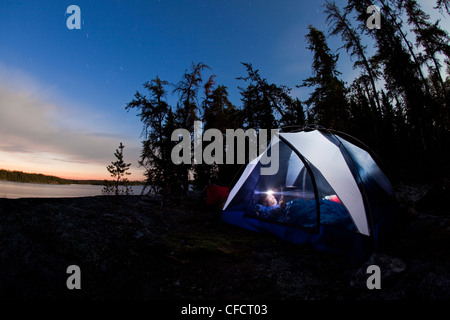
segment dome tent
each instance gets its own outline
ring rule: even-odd
[[[221,219],[225,222],[251,230],[272,233],[287,241],[298,244],[309,244],[317,249],[346,255],[358,259],[366,257],[377,248],[380,241],[392,222],[396,206],[393,189],[389,181],[368,152],[329,130],[315,128],[292,132],[281,132],[275,135],[266,150],[256,158],[248,163],[239,179],[231,190],[222,212]],[[276,150],[278,154],[278,169],[276,173],[268,175],[262,174],[261,168],[269,166],[262,159]]]

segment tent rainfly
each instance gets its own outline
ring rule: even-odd
[[[281,132],[273,137],[269,146],[260,156],[248,163],[239,179],[231,190],[223,209],[221,217],[225,222],[251,230],[275,234],[284,240],[298,244],[309,244],[319,250],[342,254],[358,259],[365,258],[376,249],[392,223],[396,208],[396,204],[393,189],[389,181],[368,152],[329,130],[315,129],[296,132]],[[278,154],[278,169],[276,173],[268,175],[262,174],[261,168],[271,165],[261,160],[276,150]]]

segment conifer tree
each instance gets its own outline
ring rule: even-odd
[[[156,76],[156,78],[144,84],[144,88],[147,89],[148,95],[136,91],[134,99],[126,105],[126,110],[135,109],[139,111],[138,115],[143,123],[143,129],[141,135],[143,137],[141,154],[139,162],[140,166],[145,169],[144,175],[146,176],[146,185],[143,190],[144,194],[148,190],[150,191],[156,187],[161,187],[166,184],[166,180],[170,175],[168,168],[170,161],[170,151],[167,147],[170,142],[170,133],[167,137],[167,130],[164,129],[167,124],[167,119],[171,108],[166,101],[167,90],[166,87],[170,84]]]
[[[421,61],[427,66],[430,73],[431,86],[433,86],[434,99],[437,100],[436,107],[431,110],[436,124],[441,124],[444,120],[448,122],[449,116],[447,106],[450,103],[441,69],[443,67],[438,57],[439,54],[443,54],[448,60],[450,57],[450,39],[448,33],[439,26],[439,20],[433,23],[430,20],[430,16],[423,11],[417,1],[413,0],[403,0],[403,5],[406,10],[408,21],[413,27],[417,42],[416,46],[424,48]],[[432,65],[426,65],[429,61]],[[448,123],[444,124],[448,127]]]
[[[201,189],[208,184],[212,184],[229,185],[234,175],[235,171],[239,170],[241,165],[231,164],[226,164],[226,150],[225,137],[227,129],[234,129],[243,128],[241,111],[229,101],[227,87],[223,85],[216,85],[213,77],[204,85],[205,97],[202,104],[203,110],[203,115],[202,119],[204,132],[210,129],[218,130],[221,134],[224,143],[220,150],[214,150],[214,157],[222,156],[217,161],[221,163],[208,164],[204,163],[200,165],[195,165],[196,181],[197,187]],[[203,141],[203,149],[214,143],[216,138],[212,138],[211,142]]]
[[[121,141],[120,146],[116,150],[114,154],[117,160],[108,165],[107,168],[108,171],[114,179],[112,186],[107,184],[103,190],[103,194],[109,195],[113,194],[117,196],[120,195],[127,195],[132,194],[132,190],[128,185],[128,180],[126,176],[132,173],[127,172],[132,164],[124,162],[123,152],[124,146]]]
[[[375,41],[377,51],[373,59],[383,66],[383,73],[386,84],[385,86],[391,95],[396,97],[399,102],[405,106],[401,108],[406,110],[410,139],[416,141],[415,158],[424,160],[430,146],[429,136],[431,136],[429,132],[431,126],[430,111],[431,104],[429,87],[421,68],[417,53],[415,52],[402,27],[402,22],[399,18],[400,15],[397,7],[388,5],[393,1],[380,0],[382,4],[383,21],[381,30],[374,30],[366,31]],[[367,30],[366,25],[367,16],[366,8],[372,4],[369,0],[348,0],[348,4],[346,8],[346,12],[355,11],[357,18],[363,29]]]
[[[437,0],[435,9],[439,9],[442,14],[444,8],[449,15],[450,15],[450,0]]]
[[[344,83],[337,76],[341,73],[337,71],[338,55],[332,53],[327,43],[326,38],[323,32],[311,25],[308,27],[309,33],[305,36],[309,45],[308,48],[313,54],[313,59],[312,68],[313,76],[304,80],[302,86],[313,87],[315,88],[311,94],[309,99],[304,102],[311,107],[311,111],[316,124],[319,124],[325,127],[340,130],[346,128],[348,120],[350,116],[348,109],[348,102],[346,98],[346,89]]]
[[[367,90],[367,96],[370,101],[374,100],[376,104],[376,108],[372,107],[372,111],[374,115],[381,110],[381,104],[376,86],[376,82],[378,79],[376,70],[368,57],[366,53],[367,45],[364,45],[361,38],[356,29],[352,27],[350,20],[347,17],[347,13],[342,13],[334,1],[333,2],[327,1],[325,13],[327,14],[327,22],[330,23],[330,35],[340,35],[342,40],[344,43],[344,47],[351,57],[356,57],[357,59],[354,64],[354,68],[360,67],[368,78],[371,90]]]
[[[183,76],[183,80],[178,82],[173,92],[179,94],[179,100],[176,112],[180,123],[180,127],[192,132],[195,121],[199,119],[198,91],[203,81],[202,76],[202,71],[210,68],[205,64],[201,62],[196,64],[192,63],[190,72],[186,70]]]
[[[272,129],[277,128],[281,125],[302,125],[304,120],[304,116],[301,104],[299,101],[293,99],[290,94],[291,89],[286,86],[269,83],[266,78],[261,77],[258,69],[254,69],[252,64],[248,63],[241,63],[246,69],[247,73],[247,77],[239,77],[238,80],[242,80],[249,83],[246,88],[240,88],[243,104],[243,113],[245,125],[249,128],[258,129],[262,128],[267,129]],[[294,111],[294,114],[288,112]]]

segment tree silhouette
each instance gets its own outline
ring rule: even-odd
[[[142,192],[151,191],[154,186],[163,187],[166,183],[166,177],[170,175],[170,171],[167,166],[170,166],[170,151],[167,147],[170,142],[171,135],[167,135],[165,128],[167,124],[167,118],[171,109],[166,100],[168,82],[161,80],[158,75],[156,78],[144,84],[144,88],[147,89],[148,97],[140,92],[136,92],[135,97],[131,102],[127,104],[126,110],[135,109],[139,111],[138,115],[143,123],[143,128],[141,136],[145,139],[142,142],[142,149],[139,163],[145,170],[144,174],[146,177],[146,185]]]
[[[200,62],[196,64],[192,63],[190,73],[186,70],[183,76],[183,80],[178,82],[173,92],[179,94],[179,101],[176,113],[180,123],[181,128],[185,128],[191,132],[194,126],[194,121],[199,119],[198,111],[199,113],[198,99],[198,91],[203,81],[202,78],[202,71],[210,68],[205,63]]]
[[[430,74],[431,83],[434,88],[434,98],[437,99],[437,107],[432,110],[434,120],[438,120],[438,123],[442,123],[438,119],[445,120],[445,127],[449,127],[449,116],[446,105],[450,103],[441,70],[442,65],[438,57],[439,54],[444,54],[449,60],[450,56],[450,47],[449,43],[450,39],[448,33],[439,27],[439,20],[433,23],[429,21],[431,17],[424,12],[415,0],[407,0],[402,2],[407,14],[409,23],[413,26],[413,30],[416,35],[417,43],[417,47],[421,46],[424,50],[422,57],[421,62],[427,66]],[[433,65],[427,65],[429,61]]]
[[[126,176],[132,173],[127,172],[132,164],[128,163],[125,163],[123,157],[123,152],[124,146],[121,141],[120,146],[116,150],[114,154],[117,160],[108,165],[107,168],[108,171],[114,179],[114,183],[112,185],[106,184],[103,190],[103,194],[109,195],[113,194],[117,196],[120,195],[127,195],[132,194],[132,190],[127,184],[128,180]]]
[[[444,8],[449,15],[450,15],[450,0],[437,0],[435,9],[439,9],[442,14]]]
[[[281,125],[302,125],[304,120],[304,115],[299,113],[303,111],[302,106],[300,101],[292,98],[290,93],[291,89],[284,85],[278,85],[268,82],[267,79],[261,77],[258,69],[254,69],[252,63],[241,63],[246,69],[247,73],[247,77],[239,77],[238,80],[242,80],[249,83],[246,88],[240,88],[243,104],[243,108],[244,123],[248,128],[259,129],[270,129],[277,128]]]
[[[257,129],[263,128],[267,129],[279,127],[276,119],[275,119],[273,107],[270,102],[269,98],[266,93],[266,87],[267,83],[266,79],[262,79],[259,74],[259,70],[254,70],[252,65],[248,63],[243,63],[249,76],[237,78],[240,80],[249,81],[249,85],[244,89],[240,88],[241,98],[243,105],[244,126],[248,128]]]
[[[310,25],[308,27],[309,33],[305,36],[309,46],[307,48],[313,52],[313,59],[312,68],[313,76],[304,80],[302,86],[315,87],[309,99],[304,102],[311,108],[315,123],[319,124],[325,127],[336,129],[344,129],[350,116],[348,109],[348,103],[346,97],[346,89],[344,83],[338,79],[339,72],[337,70],[337,64],[338,56],[332,53],[327,43],[326,38],[323,32]]]
[[[406,116],[406,120],[409,124],[409,140],[415,142],[414,154],[414,158],[421,161],[427,161],[426,159],[432,142],[430,140],[432,124],[432,120],[430,116],[430,108],[432,108],[432,101],[429,87],[421,67],[417,52],[414,51],[411,43],[408,39],[403,27],[398,6],[390,7],[388,1],[381,0],[382,5],[383,19],[382,30],[374,30],[368,33],[375,39],[377,51],[373,59],[382,65],[384,78],[386,82],[386,87],[396,100],[400,102],[400,107],[405,110]],[[351,9],[355,11],[360,24],[365,26],[367,15],[361,13],[372,3],[367,0],[358,1],[356,0],[348,0],[347,11]],[[392,0],[391,4],[396,4]]]
[[[210,129],[218,130],[222,136],[223,142],[225,141],[226,129],[242,128],[243,124],[242,114],[240,110],[229,101],[227,87],[223,85],[216,85],[214,81],[214,77],[211,77],[204,87],[205,97],[202,104],[203,114],[202,120],[205,132]],[[205,163],[195,165],[195,183],[197,188],[201,189],[211,183],[224,185],[228,185],[233,177],[235,172],[239,169],[240,165],[227,164],[225,159],[226,145],[224,143],[220,150],[222,154],[219,163],[209,164]],[[203,147],[205,148],[215,142],[214,141],[208,142],[204,140]]]
[[[363,45],[361,38],[356,29],[353,28],[345,13],[342,13],[334,1],[333,2],[327,1],[325,13],[327,14],[327,21],[330,25],[330,35],[340,35],[342,40],[344,43],[344,47],[351,57],[356,57],[357,59],[354,64],[354,68],[362,67],[364,72],[367,76],[372,90],[366,90],[368,98],[370,101],[374,100],[376,104],[376,108],[371,108],[374,114],[381,109],[381,104],[379,98],[378,91],[376,87],[376,82],[378,78],[374,65],[370,63],[369,59],[366,54],[367,45]]]

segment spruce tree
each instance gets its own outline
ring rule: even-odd
[[[333,0],[333,2],[327,1],[326,4],[327,23],[330,23],[330,35],[340,35],[342,40],[344,43],[344,47],[351,57],[356,57],[357,59],[354,64],[354,68],[362,68],[364,73],[368,78],[371,90],[367,90],[367,94],[369,101],[375,101],[376,105],[376,108],[372,107],[373,116],[381,110],[381,105],[376,84],[377,79],[378,81],[377,71],[371,63],[366,53],[367,45],[364,45],[360,35],[352,25],[345,12],[343,14]]]
[[[203,116],[202,118],[204,131],[211,129],[219,130],[222,135],[223,142],[223,146],[221,150],[216,150],[218,154],[212,155],[218,157],[221,151],[222,155],[220,163],[195,165],[195,175],[197,187],[201,189],[208,184],[212,184],[229,185],[235,173],[242,166],[238,164],[226,164],[226,150],[225,137],[227,129],[232,129],[243,128],[241,111],[229,101],[227,87],[223,85],[216,85],[212,77],[205,85],[205,98],[202,104],[203,110]],[[214,143],[215,139],[214,137],[211,142],[203,141],[203,149]]]
[[[307,47],[313,54],[313,61],[312,66],[313,76],[304,80],[302,86],[310,87],[314,87],[314,91],[311,93],[310,98],[304,102],[311,108],[311,112],[315,123],[325,127],[338,130],[342,130],[348,127],[348,120],[350,116],[348,108],[348,102],[346,96],[347,89],[344,84],[338,77],[340,73],[337,68],[338,55],[332,53],[327,43],[326,38],[323,32],[311,25],[308,27],[309,33],[305,36],[309,46]]]
[[[246,69],[247,73],[247,77],[239,77],[238,80],[242,80],[249,83],[246,88],[240,88],[243,104],[243,109],[244,123],[248,128],[259,129],[272,129],[277,128],[281,125],[303,125],[304,117],[302,106],[298,101],[293,99],[290,94],[291,89],[284,85],[277,85],[269,82],[261,76],[258,69],[254,69],[252,64],[248,63],[241,63]]]
[[[124,162],[123,153],[124,146],[121,141],[120,146],[116,150],[114,154],[117,160],[108,165],[107,168],[108,171],[114,179],[113,185],[107,184],[103,190],[103,194],[111,195],[112,194],[117,196],[120,195],[128,195],[132,194],[132,190],[128,185],[128,180],[126,176],[132,173],[127,172],[132,164]]]
[[[439,26],[439,20],[435,22],[430,22],[430,16],[423,11],[417,1],[413,0],[403,0],[403,5],[406,10],[408,21],[413,27],[417,42],[416,46],[424,49],[421,60],[427,67],[430,72],[430,85],[432,88],[433,98],[437,102],[434,108],[430,110],[433,117],[433,122],[439,125],[444,125],[447,129],[449,126],[449,115],[447,107],[450,103],[449,97],[447,92],[442,73],[442,65],[437,55],[442,54],[448,59],[450,58],[450,38],[447,32]]]
[[[450,16],[450,0],[437,0],[435,9],[439,9],[440,12],[443,13],[444,8],[445,10]]]
[[[143,137],[142,148],[139,165],[145,169],[146,184],[143,190],[143,193],[150,191],[156,187],[165,187],[167,176],[170,176],[170,172],[167,168],[167,164],[171,161],[170,156],[170,151],[166,147],[170,140],[170,133],[168,137],[165,128],[171,108],[166,101],[167,90],[166,87],[170,84],[156,76],[156,78],[144,84],[144,87],[147,91],[147,95],[136,91],[135,98],[127,105],[125,110],[136,109],[140,112],[136,115],[139,116],[143,125],[143,129],[141,135]]]

